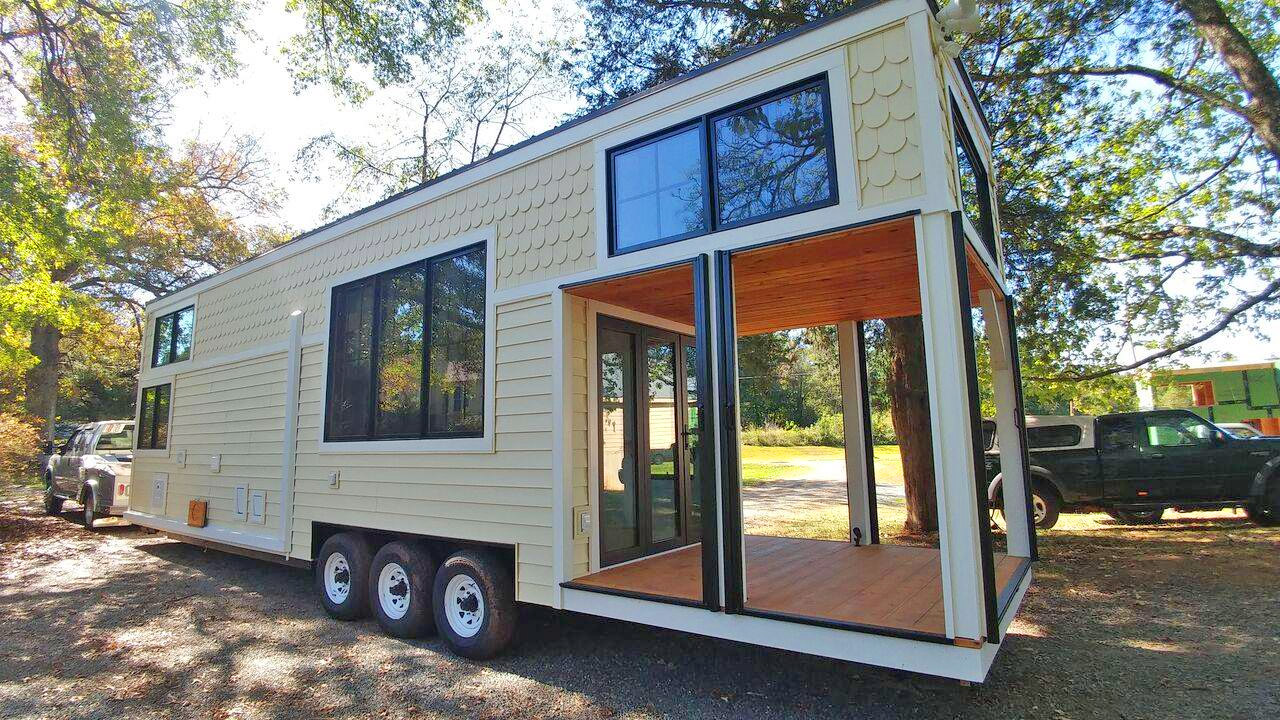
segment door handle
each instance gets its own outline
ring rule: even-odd
[[[1166,456],[1162,453],[1152,453],[1151,456],[1152,458],[1161,459],[1165,457]]]

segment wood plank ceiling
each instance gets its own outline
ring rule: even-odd
[[[743,252],[733,256],[736,315],[739,336],[851,321],[919,315],[921,307],[913,219],[903,219]],[[681,265],[573,288],[570,293],[690,325],[694,322],[692,273],[690,265]],[[978,290],[993,285],[971,250],[968,259],[972,305],[978,305]]]

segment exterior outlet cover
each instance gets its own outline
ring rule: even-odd
[[[588,538],[591,532],[592,518],[589,507],[585,506],[579,506],[573,509],[577,520],[574,527],[574,538]]]
[[[256,524],[265,524],[265,519],[266,491],[262,490],[255,490],[250,493],[249,506],[248,522]]]
[[[248,485],[240,485],[235,487],[234,491],[235,511],[235,515],[240,519],[247,519],[248,507]]]
[[[329,473],[328,478],[328,486],[335,489],[339,488],[340,482],[340,471],[334,471]]]
[[[166,473],[156,473],[153,477],[151,497],[150,500],[150,508],[153,513],[163,515],[166,509],[167,483],[168,478]]]
[[[215,454],[210,456],[209,466],[211,472],[218,473],[220,470],[220,454]]]
[[[180,467],[185,467],[186,463],[186,456],[187,454],[185,449],[180,449],[176,451],[175,460],[176,464]]]

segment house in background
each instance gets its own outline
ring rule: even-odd
[[[1280,359],[1251,363],[1236,363],[1164,370],[1159,371],[1152,376],[1146,388],[1140,381],[1138,390],[1143,409],[1164,408],[1180,408],[1190,410],[1213,422],[1241,422],[1250,424],[1265,434],[1280,435]]]

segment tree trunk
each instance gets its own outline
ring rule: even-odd
[[[885,320],[886,336],[890,362],[887,376],[892,419],[902,461],[907,516],[905,531],[916,534],[936,531],[938,526],[927,376],[924,360],[924,338],[921,318],[917,316]]]
[[[1190,17],[1201,35],[1212,47],[1237,80],[1248,98],[1245,108],[1252,126],[1275,160],[1280,164],[1280,86],[1250,40],[1233,23],[1219,0],[1176,0],[1177,5]]]
[[[43,419],[45,423],[44,433],[47,440],[53,440],[54,423],[59,375],[60,354],[59,343],[62,335],[58,327],[44,323],[38,323],[31,330],[30,350],[39,362],[26,373],[26,393],[25,404],[28,414]]]

